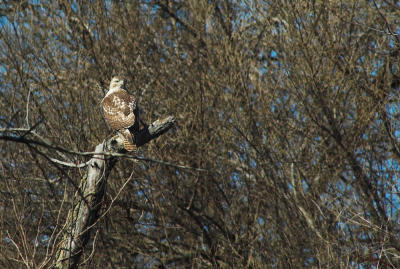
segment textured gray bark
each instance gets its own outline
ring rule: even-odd
[[[67,219],[67,224],[63,240],[58,249],[55,263],[53,265],[54,268],[78,268],[82,254],[91,236],[91,232],[100,215],[101,203],[104,195],[108,176],[117,160],[118,157],[101,154],[104,153],[120,153],[124,151],[122,141],[117,135],[110,139],[96,146],[95,152],[100,154],[95,154],[88,163],[87,170],[81,181],[79,189],[75,195],[74,200],[75,208],[69,212]],[[163,134],[171,128],[175,121],[173,117],[168,117],[162,120],[158,120],[140,130],[136,137],[136,143],[138,147],[143,145]]]

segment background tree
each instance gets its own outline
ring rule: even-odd
[[[61,243],[67,211],[74,207],[74,194],[85,169],[67,167],[54,159],[70,163],[84,163],[91,157],[62,152],[53,147],[40,146],[40,142],[77,152],[88,152],[113,133],[106,126],[98,108],[113,72],[124,73],[128,87],[139,99],[146,123],[171,113],[178,119],[175,130],[141,149],[144,156],[191,168],[187,169],[153,161],[136,161],[120,158],[109,177],[101,218],[90,244],[82,258],[82,267],[93,268],[153,267],[298,268],[400,267],[399,220],[399,27],[400,7],[396,1],[161,1],[9,1],[1,4],[0,67],[1,189],[0,267],[9,268],[50,266]],[[27,143],[15,143],[21,137]]]

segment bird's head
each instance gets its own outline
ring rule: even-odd
[[[114,76],[111,81],[110,84],[110,89],[113,89],[124,88],[124,84],[125,82],[122,78],[118,76]]]

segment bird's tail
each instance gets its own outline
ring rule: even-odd
[[[123,139],[124,148],[128,151],[132,152],[132,151],[136,152],[137,151],[137,147],[134,143],[133,140],[133,136],[129,130],[127,129],[121,129],[123,130],[119,130],[119,132],[121,135],[122,141]]]

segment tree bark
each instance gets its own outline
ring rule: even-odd
[[[91,232],[100,216],[101,203],[103,199],[108,176],[118,159],[116,156],[105,155],[104,153],[119,153],[124,152],[123,142],[117,135],[108,140],[101,143],[96,146],[95,151],[96,152],[88,163],[88,167],[79,187],[73,199],[75,206],[68,214],[66,223],[67,223],[63,239],[58,249],[55,262],[52,267],[55,268],[78,268],[84,250],[91,237]],[[136,137],[136,144],[138,147],[143,145],[163,134],[171,128],[175,122],[174,118],[170,116],[162,120],[158,120],[140,130]]]

